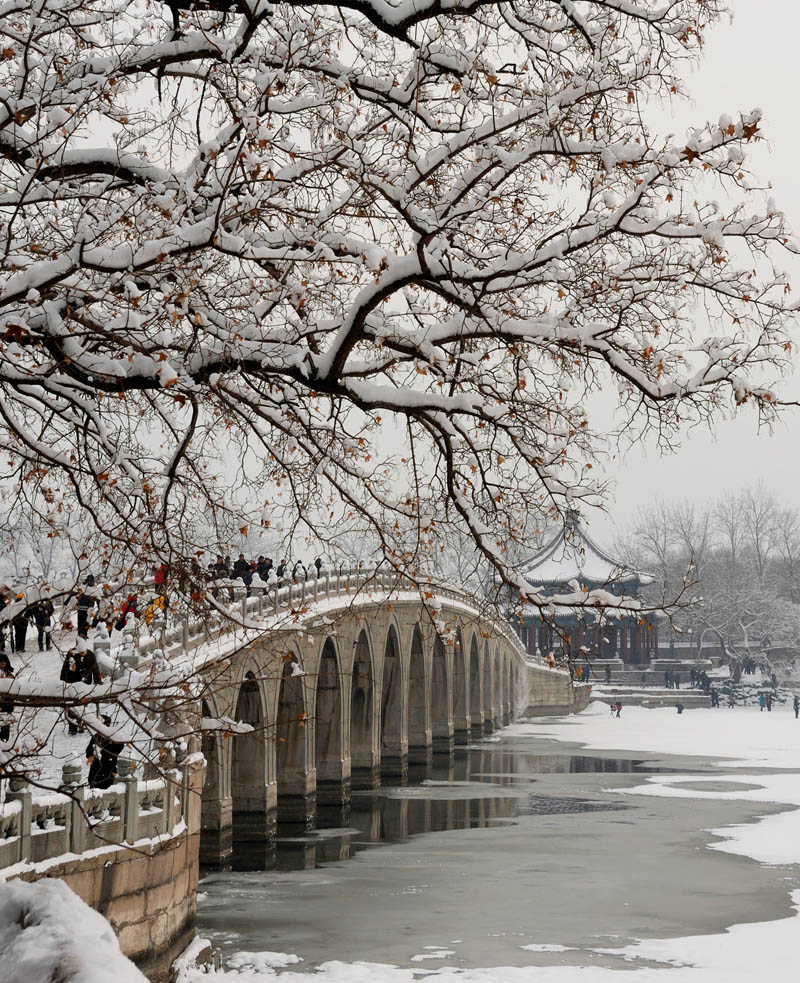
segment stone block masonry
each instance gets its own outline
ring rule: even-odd
[[[204,775],[202,759],[195,757],[186,763],[183,817],[172,833],[138,840],[130,844],[113,844],[88,850],[81,855],[67,854],[37,863],[17,864],[2,871],[6,879],[38,880],[44,877],[59,877],[84,901],[107,918],[118,937],[122,952],[132,960],[153,983],[168,983],[171,964],[193,938],[199,865],[199,809],[193,805],[200,799]]]

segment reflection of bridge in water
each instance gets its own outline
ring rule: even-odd
[[[591,773],[634,773],[640,770],[650,773],[660,770],[643,761],[582,755],[521,753],[492,746],[488,748],[459,748],[452,754],[435,754],[428,765],[409,767],[407,784],[387,782],[378,789],[353,792],[350,802],[339,806],[318,806],[313,830],[300,823],[278,823],[275,837],[265,844],[239,845],[234,855],[234,866],[243,870],[291,870],[314,869],[317,865],[350,860],[359,852],[382,843],[398,843],[420,834],[489,827],[511,822],[520,814],[549,814],[615,807],[568,798],[554,798],[537,794],[526,774]]]

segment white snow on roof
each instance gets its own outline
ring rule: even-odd
[[[621,583],[636,578],[642,584],[652,583],[652,579],[649,575],[638,572],[611,558],[591,541],[578,523],[562,528],[551,541],[522,565],[521,573],[531,585],[566,584],[574,580],[580,583],[607,584]]]

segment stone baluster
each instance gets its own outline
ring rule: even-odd
[[[137,761],[126,757],[118,757],[118,774],[125,786],[123,814],[123,841],[134,844],[138,836],[138,820],[139,816],[138,793],[138,781],[136,775]]]
[[[31,789],[26,779],[22,775],[10,779],[7,801],[19,801],[21,805],[19,817],[19,862],[29,861],[31,857],[32,796]]]
[[[62,790],[71,798],[65,810],[65,842],[70,852],[81,853],[86,847],[86,821],[83,810],[85,798],[85,788],[81,786],[82,772],[82,767],[79,761],[75,760],[62,766]]]
[[[94,640],[94,652],[100,668],[102,672],[108,672],[112,665],[111,656],[111,642],[105,622],[101,619],[95,631]]]

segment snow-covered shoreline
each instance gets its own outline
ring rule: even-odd
[[[678,715],[671,709],[624,708],[620,720],[611,717],[606,707],[598,704],[578,716],[539,719],[513,725],[504,734],[576,743],[587,749],[690,757],[721,769],[715,774],[665,774],[649,776],[642,784],[622,791],[628,796],[669,796],[684,799],[724,798],[786,805],[788,811],[755,818],[755,822],[709,830],[708,848],[742,855],[762,864],[800,864],[800,780],[780,769],[796,769],[800,744],[800,724],[788,710],[769,714],[745,708],[697,710]],[[620,969],[592,964],[599,953],[611,953],[626,965],[624,983],[749,983],[768,971],[770,983],[784,983],[796,979],[795,952],[800,919],[800,891],[797,887],[797,870],[781,871],[795,913],[789,918],[732,925],[721,934],[645,939],[618,948],[570,949],[563,965],[553,965],[554,960],[561,961],[560,947],[538,946],[531,950],[531,966],[462,967],[451,965],[409,967],[363,962],[330,961],[302,973],[292,969],[277,970],[278,961],[258,963],[256,959],[236,961],[239,968],[208,974],[184,967],[179,983],[256,983],[278,975],[282,983],[407,983],[432,975],[441,983],[573,983],[579,968],[583,983],[609,983],[620,980]],[[540,965],[543,950],[551,964]]]

